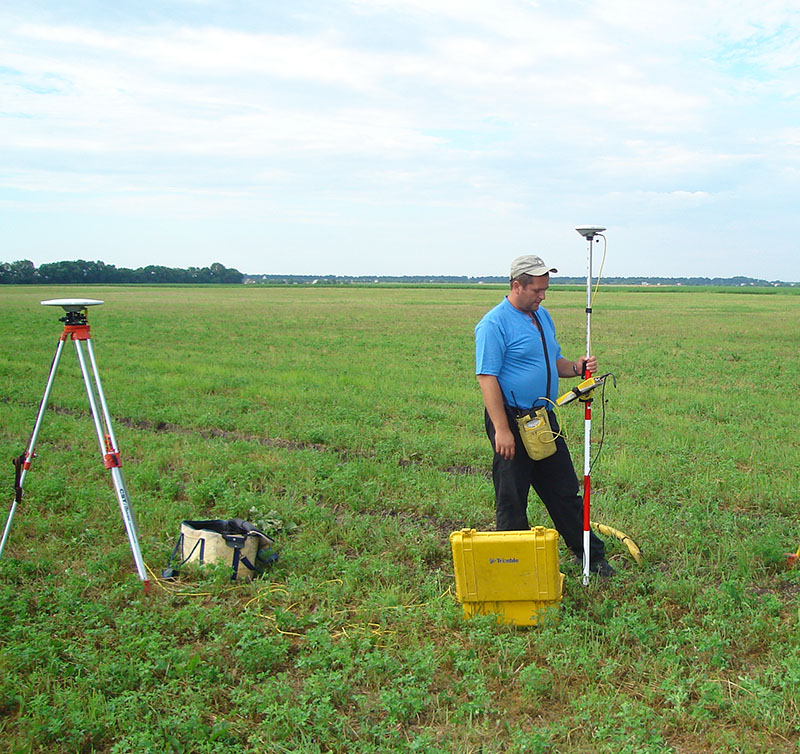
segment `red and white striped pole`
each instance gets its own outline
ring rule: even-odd
[[[590,564],[590,515],[591,481],[590,477],[591,467],[591,392],[588,397],[584,398],[585,413],[584,436],[584,476],[583,499],[583,585],[587,586],[589,582]],[[591,353],[592,275],[592,246],[595,236],[606,229],[598,226],[580,226],[575,229],[587,239],[586,315],[586,359],[590,357]],[[589,369],[585,368],[583,377],[584,381],[592,376]]]

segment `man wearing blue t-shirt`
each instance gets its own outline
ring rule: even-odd
[[[560,434],[553,407],[557,397],[559,377],[581,377],[586,369],[596,373],[597,364],[594,355],[571,361],[562,355],[552,318],[542,306],[549,284],[549,275],[558,271],[548,266],[536,254],[515,258],[511,265],[509,293],[502,302],[487,313],[475,327],[476,353],[476,373],[484,400],[486,432],[495,450],[492,471],[496,501],[496,522],[498,531],[530,529],[527,514],[527,499],[531,485],[544,503],[556,528],[577,559],[583,559],[583,502],[578,493],[578,481],[565,440]],[[556,435],[554,454],[541,460],[531,460],[523,444],[516,419],[541,407],[546,407],[552,430]],[[606,562],[603,542],[592,532],[590,536],[590,570],[604,576],[614,575],[614,569]]]

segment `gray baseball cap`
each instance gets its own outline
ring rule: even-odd
[[[542,276],[549,273],[557,273],[557,269],[549,267],[538,255],[525,255],[515,258],[512,262],[510,270],[510,279],[513,280],[523,274],[528,274],[534,276]]]

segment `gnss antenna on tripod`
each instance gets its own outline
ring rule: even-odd
[[[74,342],[105,467],[109,469],[139,577],[144,584],[145,592],[149,591],[149,581],[139,546],[137,526],[122,473],[120,457],[98,371],[90,336],[90,330],[87,319],[88,306],[102,305],[104,301],[88,299],[54,299],[40,302],[44,306],[59,306],[67,313],[58,320],[64,323],[64,328],[59,340],[31,437],[26,451],[13,461],[16,468],[15,498],[8,516],[0,545],[0,559],[6,544],[15,511],[22,498],[23,484],[34,457],[35,446],[66,340],[71,338]],[[82,346],[85,342],[91,374],[91,378]]]

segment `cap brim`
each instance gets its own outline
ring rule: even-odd
[[[510,276],[512,280],[518,277],[523,274],[527,274],[535,277],[540,276],[551,273],[556,273],[558,272],[556,268],[532,268],[515,272]]]

